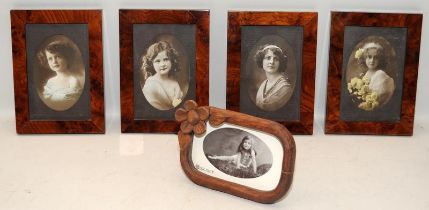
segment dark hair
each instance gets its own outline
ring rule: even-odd
[[[241,142],[238,147],[237,150],[237,152],[241,153],[246,152],[251,153],[252,149],[254,152],[256,157],[256,152],[253,148],[253,144],[252,147],[248,150],[247,150],[244,148],[243,147],[244,141],[249,140],[251,139],[247,136],[244,136],[241,141]]]
[[[260,68],[264,67],[262,66],[263,60],[268,51],[272,51],[274,55],[276,55],[279,59],[279,65],[278,72],[282,72],[286,71],[287,65],[287,56],[281,48],[275,45],[269,44],[268,44],[261,46],[256,52],[256,53],[254,57],[256,63],[259,68]]]
[[[46,55],[46,51],[52,54],[57,54],[61,56],[66,60],[67,66],[69,69],[71,64],[70,61],[74,60],[76,55],[74,48],[68,43],[60,41],[53,41],[48,44],[38,52],[37,56],[39,61],[41,65],[47,67],[45,68],[49,68],[49,66]]]
[[[366,64],[366,59],[368,55],[368,51],[371,49],[375,49],[377,53],[378,64],[378,68],[383,69],[385,69],[387,66],[387,61],[385,57],[385,54],[384,49],[381,45],[380,43],[376,42],[368,42],[370,43],[366,43],[363,47],[363,51],[362,56],[359,57],[358,62],[361,66],[367,69],[368,68]]]
[[[149,46],[146,52],[147,53],[142,56],[142,64],[141,69],[143,72],[144,80],[145,80],[156,73],[154,68],[153,65],[153,61],[156,56],[162,51],[166,51],[167,56],[170,60],[172,65],[171,64],[171,69],[169,73],[169,76],[179,71],[179,66],[178,57],[179,57],[178,53],[168,42],[164,41],[159,41]]]

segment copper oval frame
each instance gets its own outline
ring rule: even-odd
[[[282,125],[276,122],[233,111],[226,110],[213,107],[203,106],[205,107],[198,107],[198,109],[208,110],[208,117],[203,121],[205,126],[203,131],[198,131],[195,130],[186,132],[183,125],[178,133],[178,137],[180,148],[180,162],[183,170],[190,180],[199,185],[216,190],[261,203],[273,203],[277,201],[285,195],[290,187],[293,177],[296,149],[294,140],[290,132]],[[191,156],[192,152],[192,143],[195,131],[199,134],[205,133],[205,129],[207,121],[213,126],[217,126],[226,123],[241,126],[274,135],[280,142],[283,147],[283,157],[281,174],[279,182],[274,190],[268,191],[259,190],[235,183],[227,181],[207,175],[199,171],[194,167]],[[185,121],[181,124],[190,119],[178,119],[177,116],[178,111],[175,118],[179,121]],[[196,104],[193,109],[197,110],[197,104],[191,100],[187,102]],[[185,103],[185,109],[180,110],[190,112]],[[192,114],[188,113],[186,118],[191,118]]]

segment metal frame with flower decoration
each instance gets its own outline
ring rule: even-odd
[[[174,109],[158,112],[168,112],[169,119],[140,119],[135,116],[136,112],[134,107],[136,103],[133,83],[137,78],[134,77],[133,62],[134,55],[133,48],[133,26],[138,24],[177,25],[195,25],[195,63],[195,70],[194,74],[195,85],[189,88],[195,89],[195,99],[198,103],[208,105],[209,101],[209,10],[138,10],[122,9],[119,11],[120,33],[120,65],[121,119],[121,133],[176,133],[179,129],[179,124],[174,119]],[[150,110],[144,106],[143,109]]]
[[[287,192],[292,182],[296,152],[295,143],[291,133],[282,125],[276,122],[236,112],[207,106],[203,106],[199,107],[195,101],[188,100],[184,103],[183,108],[176,109],[175,117],[177,121],[181,123],[178,135],[180,150],[180,160],[182,168],[187,176],[196,184],[244,198],[257,202],[264,203],[274,203],[284,196]],[[259,190],[243,185],[235,183],[205,174],[196,169],[192,161],[192,146],[196,136],[200,136],[207,133],[206,128],[208,123],[215,128],[225,123],[251,129],[257,132],[261,132],[269,134],[275,137],[279,141],[282,146],[283,156],[281,167],[281,172],[280,179],[275,189],[268,191]]]
[[[329,70],[327,92],[327,99],[325,125],[325,133],[330,134],[358,134],[381,135],[413,135],[413,128],[418,69],[423,15],[417,14],[370,13],[345,12],[331,12],[331,34]],[[402,95],[402,101],[400,101],[400,115],[399,120],[391,121],[353,120],[346,120],[341,118],[340,109],[341,105],[341,93],[343,85],[342,78],[344,78],[343,65],[343,53],[345,49],[345,34],[346,26],[353,26],[365,28],[376,27],[380,29],[387,28],[406,28],[406,36],[405,59],[402,87],[400,91]],[[357,90],[352,83],[357,81],[351,81],[346,87],[350,93]],[[364,100],[367,109],[372,109],[371,98],[369,95],[368,100]],[[360,56],[361,51],[358,49],[354,55],[356,59]],[[361,83],[368,83],[368,81],[362,80]]]

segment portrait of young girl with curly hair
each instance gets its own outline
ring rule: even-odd
[[[182,101],[184,95],[178,82],[174,75],[180,71],[178,60],[178,53],[167,41],[159,41],[149,46],[142,58],[142,64],[141,68],[145,82],[145,83],[142,89],[144,95],[149,104],[159,110],[169,110],[179,105]]]

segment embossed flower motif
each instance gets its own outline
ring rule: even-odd
[[[181,122],[180,129],[183,133],[188,134],[192,132],[192,131],[197,135],[203,134],[206,130],[206,126],[205,121],[208,119],[209,115],[209,108],[207,107],[198,107],[197,103],[195,101],[189,100],[184,103],[183,108],[180,108],[176,110],[175,115],[175,119],[180,122]]]

